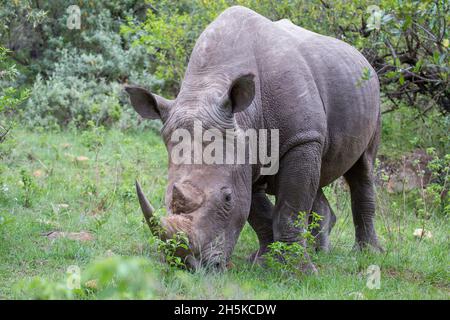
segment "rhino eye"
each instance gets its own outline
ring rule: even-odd
[[[232,200],[232,193],[230,189],[226,187],[225,187],[221,189],[223,196],[223,198],[226,203],[230,203]]]

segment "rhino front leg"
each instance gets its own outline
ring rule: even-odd
[[[320,227],[312,229],[312,234],[316,240],[316,250],[320,250],[328,252],[330,244],[329,241],[329,235],[336,222],[336,217],[327,199],[323,193],[323,192],[320,188],[315,198],[312,210],[314,212],[321,216],[321,219],[318,223]],[[310,222],[313,220],[310,216]]]
[[[309,215],[312,209],[315,197],[319,188],[319,184],[321,163],[321,144],[313,142],[297,146],[288,151],[281,160],[279,170],[275,180],[275,186],[276,202],[273,217],[273,227],[274,241],[279,241],[289,243],[300,242],[306,249],[306,242],[302,234],[306,229]],[[299,267],[308,272],[317,272],[308,255],[305,249],[304,254],[304,263]],[[299,226],[298,217],[300,212],[305,213],[305,220]]]
[[[260,257],[268,251],[268,245],[273,242],[272,218],[273,206],[265,192],[265,186],[257,186],[255,190],[252,195],[252,199],[250,213],[248,219],[249,223],[256,233],[259,241],[259,249],[250,256],[249,260],[252,262],[258,261]]]

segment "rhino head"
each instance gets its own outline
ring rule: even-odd
[[[193,134],[194,121],[201,121],[202,126],[214,129],[225,134],[227,129],[237,129],[235,114],[244,110],[252,103],[255,93],[255,87],[252,74],[245,74],[229,80],[220,88],[209,88],[207,84],[203,89],[197,84],[195,88],[184,83],[180,92],[175,100],[168,100],[139,87],[129,85],[125,88],[129,95],[132,105],[139,115],[147,119],[160,119],[163,124],[161,134],[169,155],[168,182],[165,197],[165,204],[168,215],[161,220],[162,231],[158,235],[165,240],[181,230],[189,237],[189,251],[181,250],[176,254],[184,259],[188,267],[196,268],[202,266],[223,269],[226,265],[249,214],[251,199],[252,167],[248,164],[224,164],[189,163],[175,163],[173,156],[176,151],[176,141],[173,137],[176,130]],[[147,223],[151,220],[153,209],[137,182],[136,187],[139,201]],[[188,157],[195,157],[192,153]],[[152,230],[152,223],[148,223]]]

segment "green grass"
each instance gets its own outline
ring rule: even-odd
[[[64,284],[67,278],[66,269],[72,265],[80,266],[83,277],[82,284],[97,277],[115,278],[115,284],[107,289],[85,289],[69,297],[91,299],[114,297],[127,298],[158,298],[211,299],[215,298],[312,299],[448,299],[450,291],[449,274],[449,219],[434,213],[428,221],[415,218],[413,203],[400,196],[385,194],[382,187],[378,192],[377,228],[386,254],[358,253],[351,251],[353,243],[353,226],[347,193],[343,184],[336,183],[327,188],[326,192],[338,217],[338,222],[332,233],[332,249],[330,253],[315,254],[313,258],[320,272],[316,276],[290,277],[278,270],[272,270],[248,263],[246,257],[257,248],[256,236],[248,225],[244,228],[232,258],[235,267],[223,273],[199,271],[195,273],[168,268],[158,257],[148,242],[150,234],[143,222],[134,191],[134,180],[138,177],[152,203],[157,207],[162,206],[167,172],[166,150],[158,136],[152,132],[124,133],[114,130],[106,131],[104,143],[99,149],[90,151],[86,146],[91,138],[76,131],[58,133],[25,131],[17,129],[1,147],[0,154],[3,158],[0,164],[0,231],[0,299],[51,298],[68,297]],[[83,242],[67,239],[48,239],[44,234],[54,230],[69,232],[89,231],[96,238],[92,241]],[[366,270],[372,263],[381,267],[381,289],[368,289]],[[420,240],[413,236],[414,229],[424,227],[432,233],[432,238]],[[78,156],[87,156],[89,161],[76,161]],[[32,180],[28,188],[22,182]]]

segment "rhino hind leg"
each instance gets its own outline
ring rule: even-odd
[[[257,187],[255,192],[252,195],[252,199],[250,213],[248,219],[249,223],[256,233],[259,241],[259,249],[250,256],[249,259],[252,263],[260,259],[262,255],[268,251],[268,245],[273,242],[273,231],[272,224],[273,226],[272,218],[273,206],[267,196],[265,192],[265,188],[261,187]]]
[[[329,235],[336,222],[336,217],[327,199],[323,193],[321,189],[318,190],[313,206],[312,211],[320,215],[322,219],[318,222],[320,227],[312,229],[312,234],[315,239],[315,246],[316,250],[320,250],[328,253],[330,246],[329,239]]]
[[[377,138],[374,141],[362,155],[359,159],[353,166],[344,176],[350,188],[352,212],[355,229],[355,248],[360,250],[368,247],[374,249],[379,252],[384,252],[379,243],[374,224],[375,220],[375,194],[373,170],[375,159],[377,143]]]

